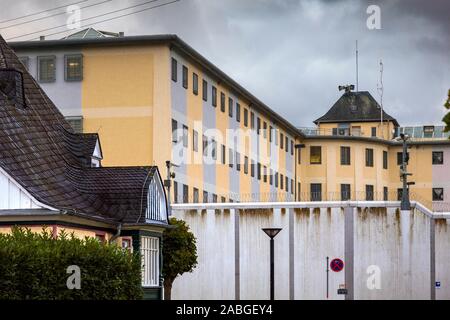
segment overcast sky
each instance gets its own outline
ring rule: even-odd
[[[359,40],[359,89],[369,91],[379,102],[380,98],[377,89],[380,73],[379,59],[384,61],[384,109],[399,121],[401,125],[424,124],[440,124],[445,112],[443,106],[450,84],[450,0],[397,0],[371,1],[339,0],[181,0],[172,4],[93,26],[98,29],[118,32],[123,31],[128,35],[172,33],[176,34],[260,99],[295,125],[312,126],[312,121],[324,114],[341,95],[337,88],[340,84],[355,84],[355,40]],[[77,0],[1,0],[0,21],[81,1]],[[62,15],[28,24],[1,30],[9,25],[45,16],[40,15],[0,24],[1,34],[6,38],[65,24],[68,15]],[[82,19],[149,1],[145,0],[111,0],[103,5],[82,9]],[[381,29],[370,30],[365,23],[370,15],[365,12],[370,4],[378,5],[381,10]],[[167,0],[157,0],[150,4],[99,18],[101,20],[171,1]],[[94,4],[106,0],[87,0],[79,6]],[[46,34],[66,30],[60,28],[41,33]],[[36,34],[18,39],[25,40],[41,35]],[[66,34],[60,34],[48,38],[60,38]],[[65,9],[59,9],[49,13],[54,14]],[[84,22],[92,23],[95,19]]]

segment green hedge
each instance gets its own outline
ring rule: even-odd
[[[61,233],[56,240],[45,227],[41,233],[34,233],[27,229],[14,227],[11,234],[0,234],[0,299],[31,299],[44,300],[77,299],[141,299],[143,295],[141,284],[141,268],[139,255],[130,253],[113,244],[103,244],[93,238],[78,239],[72,234]],[[72,265],[80,267],[81,277],[81,289],[67,289],[67,280],[72,274],[67,272],[67,268]]]

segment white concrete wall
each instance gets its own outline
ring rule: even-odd
[[[239,256],[235,257],[235,229],[234,210],[229,214],[213,210],[203,214],[174,210],[174,216],[185,220],[191,227],[198,240],[199,265],[192,274],[185,274],[174,282],[173,299],[235,299],[235,272],[239,273],[240,299],[269,299],[269,239],[260,229],[264,227],[279,227],[284,228],[275,239],[275,299],[290,299],[289,291],[293,286],[295,299],[326,299],[326,257],[345,259],[345,229],[344,209],[338,208],[240,210],[239,227]],[[431,295],[431,266],[430,217],[416,209],[406,214],[395,208],[354,208],[353,213],[353,257],[354,261],[353,284],[355,299],[429,299]],[[436,281],[441,281],[441,289],[436,290],[436,299],[450,299],[450,224],[448,220],[435,220],[435,240]],[[346,285],[345,271],[335,272],[329,271],[329,299],[344,300],[344,295],[337,295],[337,289],[342,285]],[[380,269],[380,288],[369,290],[367,283],[370,276],[367,272],[370,265]],[[290,282],[290,248],[293,253],[293,283]],[[289,223],[289,214],[293,214],[291,229]],[[239,262],[239,270],[235,269],[236,258]],[[293,241],[289,241],[291,231]]]

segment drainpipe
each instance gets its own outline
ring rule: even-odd
[[[109,241],[110,244],[114,242],[117,238],[119,238],[121,234],[122,224],[123,223],[119,223],[119,225],[118,225],[116,234],[111,237]]]

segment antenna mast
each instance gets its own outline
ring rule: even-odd
[[[359,92],[359,78],[358,61],[358,40],[356,40],[356,92]]]
[[[380,97],[381,115],[380,120],[381,118],[381,129],[383,129],[383,96],[384,92],[383,79],[383,63],[381,59],[380,60],[379,65],[380,63],[380,77],[378,85],[377,83],[377,87]],[[384,133],[382,130],[382,132],[384,138]]]

